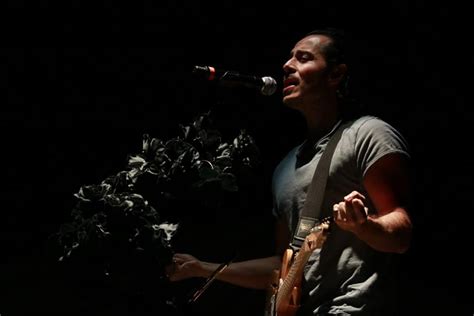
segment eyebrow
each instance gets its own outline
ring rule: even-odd
[[[292,50],[290,53],[290,55],[294,56],[295,55],[305,53],[309,53],[313,55],[315,54],[310,50],[306,49],[298,49],[296,50]]]

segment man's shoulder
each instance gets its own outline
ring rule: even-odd
[[[359,128],[367,126],[376,125],[384,125],[388,123],[384,121],[384,120],[376,116],[372,115],[363,115],[352,120],[350,124],[352,128],[353,127]]]
[[[372,115],[365,115],[354,119],[348,123],[348,129],[352,131],[355,135],[362,135],[376,133],[390,130],[394,130],[394,127],[389,123],[383,119],[379,117]]]

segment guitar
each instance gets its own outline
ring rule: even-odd
[[[322,247],[327,237],[332,219],[332,216],[322,220],[319,224],[312,228],[310,232],[306,237],[300,249],[296,251],[291,248],[286,249],[282,259],[282,264],[280,270],[274,270],[274,278],[267,295],[267,305],[265,311],[265,316],[294,316],[300,305],[302,274],[303,276],[303,269],[309,258],[314,250]]]

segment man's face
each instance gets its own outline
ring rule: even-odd
[[[283,67],[284,72],[283,101],[288,107],[301,109],[304,107],[317,104],[322,95],[327,89],[327,80],[328,76],[327,65],[325,58],[322,53],[322,46],[327,44],[331,40],[323,35],[311,35],[302,39],[295,45],[290,54],[290,57]]]

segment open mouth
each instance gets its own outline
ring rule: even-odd
[[[289,77],[284,80],[284,88],[291,87],[289,86],[294,86],[298,85],[299,82],[297,78],[291,77]]]
[[[299,83],[298,79],[291,77],[287,78],[286,78],[283,83],[283,94],[286,94],[291,93],[291,92]]]

